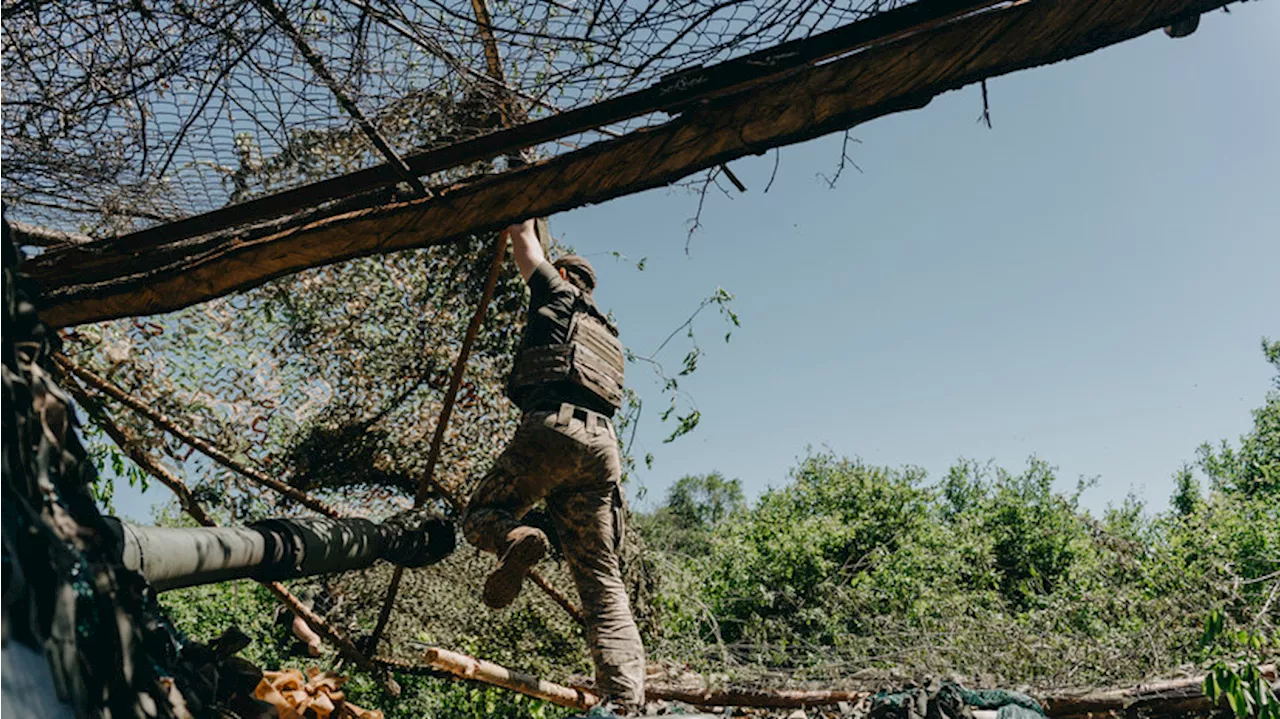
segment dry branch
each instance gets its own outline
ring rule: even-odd
[[[114,420],[103,413],[99,413],[96,418],[99,424],[110,439],[133,461],[148,474],[158,480],[172,491],[177,498],[182,509],[203,526],[215,526],[215,523],[182,480],[142,447],[121,428]],[[86,408],[90,406],[83,391],[79,386],[68,382],[79,403]]]
[[[184,429],[165,415],[90,370],[79,365],[63,354],[57,352],[52,358],[63,370],[83,381],[95,390],[104,394],[121,403],[223,466],[259,484],[294,500],[307,507],[324,515],[337,518],[341,516],[334,508],[298,489],[237,461],[215,446]]]
[[[94,238],[85,234],[48,229],[15,220],[7,220],[11,232],[14,240],[19,246],[54,247],[65,245],[79,245],[93,242]]]
[[[778,708],[802,708],[843,703],[855,704],[870,696],[872,692],[860,691],[736,689],[730,688],[713,690],[707,689],[695,689],[649,685],[646,689],[646,698],[652,700],[676,701],[697,706],[732,706]]]
[[[424,661],[431,668],[451,674],[457,677],[481,682],[498,686],[559,705],[585,711],[599,702],[599,697],[589,691],[567,687],[511,670],[488,661],[439,648],[429,648],[424,655]]]
[[[923,107],[936,94],[1001,74],[1071,58],[1161,28],[1176,19],[1222,7],[1228,0],[1162,0],[1101,3],[1091,0],[1032,0],[1002,10],[973,15],[931,31],[871,48],[730,97],[690,107],[676,120],[529,166],[447,188],[438,197],[349,212],[262,235],[247,231],[160,243],[139,254],[105,240],[90,247],[60,248],[30,262],[29,273],[43,286],[42,317],[55,326],[168,311],[257,285],[285,274],[359,256],[442,243],[470,233],[495,230],[520,219],[546,215],[660,186],[733,159],[820,136],[898,111]],[[91,266],[93,281],[86,281],[82,273]]]

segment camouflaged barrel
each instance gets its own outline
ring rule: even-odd
[[[252,692],[262,672],[234,654],[245,646],[230,633],[203,646],[178,632],[167,619],[144,578],[119,563],[120,545],[98,510],[91,489],[98,473],[80,438],[76,407],[59,383],[51,356],[60,348],[60,338],[35,315],[36,288],[17,275],[22,257],[6,222],[1,221],[3,258],[2,348],[3,400],[3,523],[3,710],[4,716],[49,718],[172,719],[226,715],[253,716]]]
[[[238,527],[209,527],[187,528],[138,526],[109,517],[105,519],[119,547],[121,563],[127,568],[141,573],[157,592],[237,579],[283,580],[362,569],[381,559],[406,568],[418,568],[439,562],[453,552],[456,545],[454,523],[427,508],[405,510],[378,524],[362,518],[273,518]]]

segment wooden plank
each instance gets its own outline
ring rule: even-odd
[[[287,227],[252,228],[204,238],[171,242],[140,253],[109,246],[52,251],[28,264],[29,273],[43,287],[42,317],[55,326],[168,311],[260,284],[286,274],[355,257],[441,243],[467,234],[496,230],[527,217],[538,217],[656,187],[737,158],[827,134],[894,112],[922,107],[935,95],[990,77],[1075,57],[1167,25],[1177,19],[1223,7],[1228,0],[1165,0],[1110,2],[1095,0],[1031,0],[1002,11],[973,15],[934,30],[813,67],[751,91],[692,108],[673,121],[508,172],[441,189],[436,197],[353,211]],[[82,281],[87,262],[96,280]]]

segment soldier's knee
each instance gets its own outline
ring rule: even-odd
[[[487,512],[481,511],[476,512],[466,511],[461,521],[461,528],[464,536],[471,545],[486,551],[494,551],[488,538],[486,528],[489,523],[485,521],[484,516]]]

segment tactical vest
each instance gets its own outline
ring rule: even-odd
[[[590,298],[577,291],[566,344],[523,346],[515,361],[507,386],[507,395],[519,406],[526,409],[523,401],[531,389],[544,384],[567,382],[582,387],[616,410],[621,407],[624,376],[624,356],[617,329],[600,311]]]

